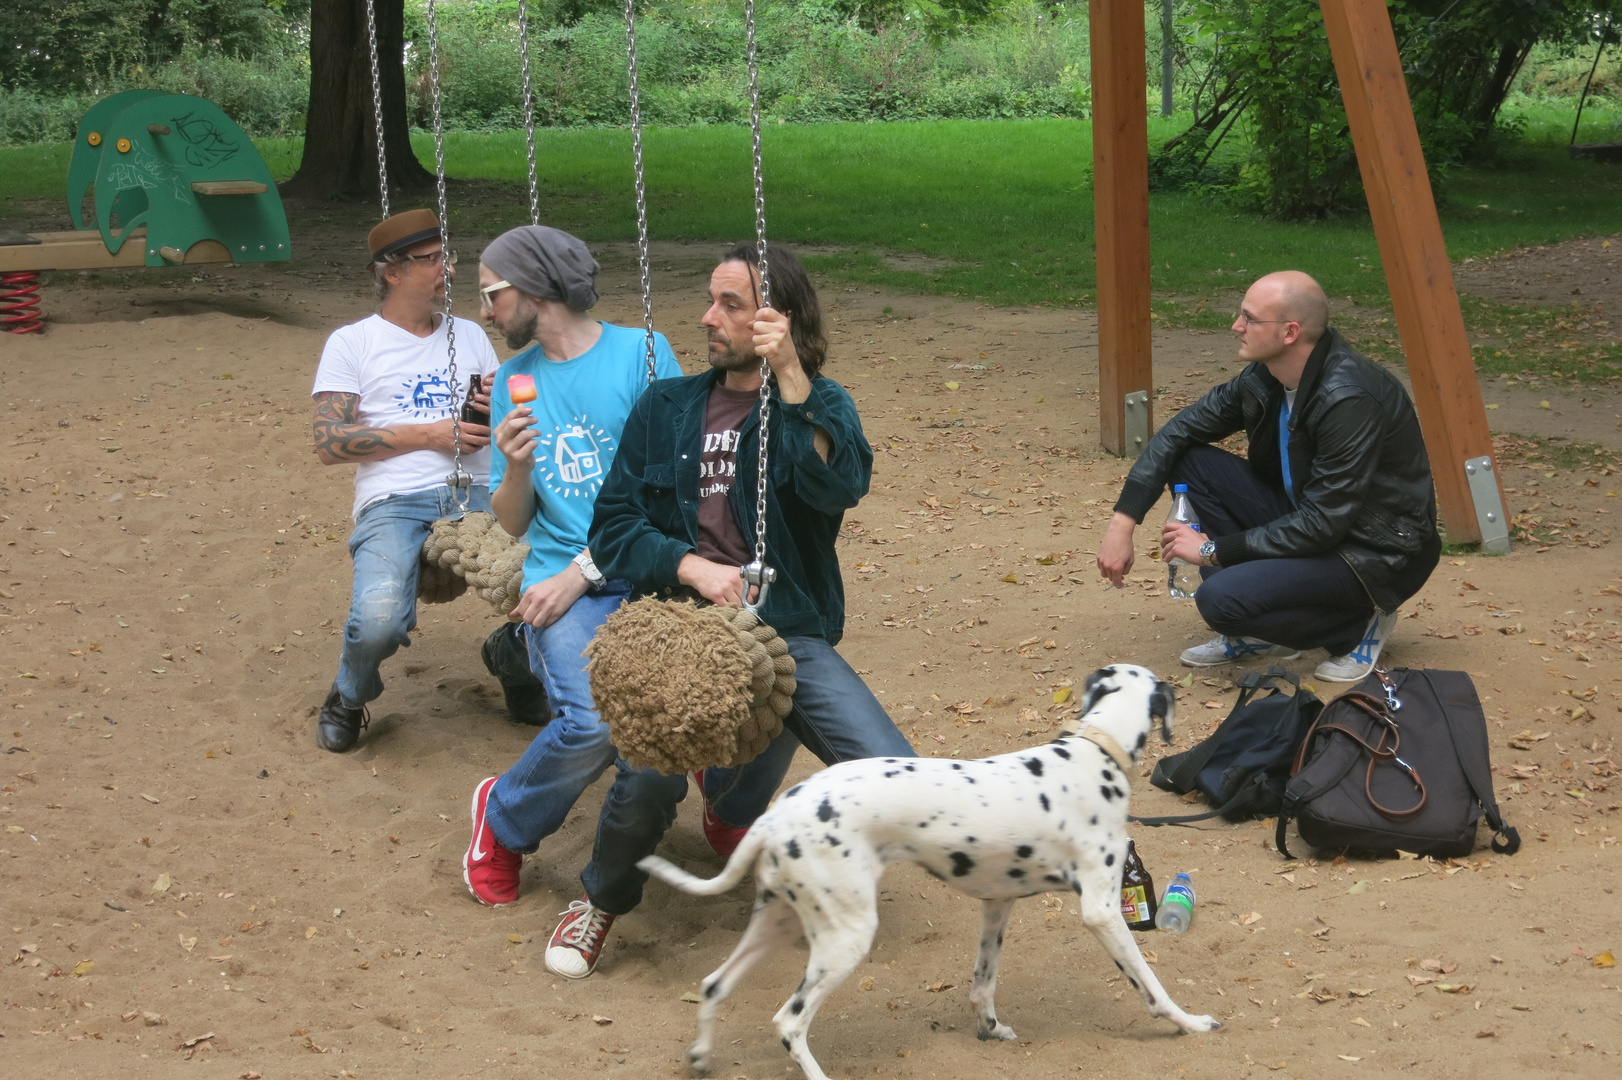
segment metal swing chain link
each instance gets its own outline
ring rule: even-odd
[[[371,84],[379,180],[379,193],[383,219],[390,217],[390,205],[384,130],[384,117],[381,94],[378,45],[375,12],[375,0],[366,0],[367,29],[370,59]]]
[[[441,104],[441,90],[437,30],[436,0],[427,0],[426,13],[434,143],[437,202],[442,244],[441,271],[445,295],[444,305],[447,337],[448,371],[451,393],[451,415],[453,439],[453,471],[446,479],[459,510],[465,511],[469,505],[472,478],[462,466],[463,452],[460,421],[461,401],[456,359],[454,320],[452,313],[452,272],[448,242],[446,176],[444,162],[444,143]]]
[[[526,135],[526,144],[530,217],[532,226],[539,223],[537,166],[535,140],[534,103],[532,88],[530,56],[528,0],[519,0],[518,11],[518,21],[521,67],[521,83]]]
[[[753,562],[739,571],[745,581],[744,609],[757,613],[764,606],[769,586],[775,579],[777,572],[766,564],[766,531],[768,476],[768,448],[772,370],[763,356],[760,371],[758,453],[757,457],[755,537]],[[747,46],[747,63],[753,174],[757,264],[762,307],[770,307],[770,286],[765,227],[765,209],[761,141],[761,128],[754,0],[745,0],[744,10]],[[750,585],[758,586],[757,600],[752,604],[747,600]]]
[[[638,249],[645,334],[645,358],[649,385],[656,380],[655,348],[651,293],[650,260],[645,191],[644,167],[635,22],[635,0],[625,0],[625,8],[630,116],[633,144],[634,187],[637,218]]]

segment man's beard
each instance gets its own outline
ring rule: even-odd
[[[508,347],[516,351],[525,348],[535,339],[538,322],[538,313],[532,306],[520,314],[515,314],[514,319],[503,331]]]
[[[724,371],[740,371],[758,367],[761,359],[752,352],[741,352],[730,342],[711,337],[711,345],[721,344],[724,350],[718,353],[712,350],[708,355],[709,362],[712,368]]]

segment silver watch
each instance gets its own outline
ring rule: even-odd
[[[606,583],[604,576],[597,567],[587,551],[582,551],[571,561],[578,568],[592,591],[597,591],[603,588]]]
[[[1214,561],[1217,549],[1214,540],[1208,539],[1201,544],[1199,550],[1199,554],[1202,565],[1210,566],[1215,565]]]

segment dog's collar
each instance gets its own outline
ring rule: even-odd
[[[1060,730],[1061,735],[1073,735],[1092,742],[1107,754],[1121,769],[1126,777],[1130,776],[1132,764],[1131,758],[1113,737],[1098,727],[1083,722],[1078,718],[1063,726]]]

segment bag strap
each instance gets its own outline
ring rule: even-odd
[[[1198,814],[1149,817],[1128,816],[1128,821],[1149,827],[1159,827],[1167,825],[1184,825],[1217,817],[1224,814],[1246,802],[1251,796],[1251,784],[1246,784],[1220,807]]]
[[[1166,779],[1175,789],[1186,792],[1195,789],[1195,780],[1221,744],[1223,734],[1236,717],[1266,683],[1274,679],[1286,681],[1299,690],[1299,677],[1281,666],[1274,665],[1265,672],[1253,671],[1241,677],[1236,684],[1241,692],[1233,708],[1215,732],[1185,754]],[[1214,815],[1200,815],[1197,819]]]
[[[1481,807],[1489,825],[1495,831],[1489,846],[1496,854],[1513,855],[1520,849],[1521,841],[1518,830],[1506,824],[1498,807],[1489,780],[1485,792],[1478,786],[1477,778],[1459,753],[1458,735],[1452,713],[1444,707],[1442,711],[1456,755],[1459,759],[1467,782]],[[1442,697],[1427,671],[1421,669],[1413,672],[1425,679],[1440,704]]]

